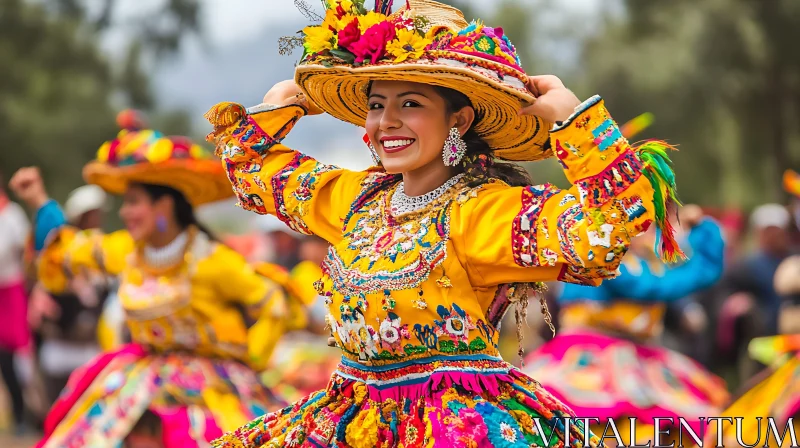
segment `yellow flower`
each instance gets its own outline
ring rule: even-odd
[[[415,59],[419,59],[424,53],[425,49],[431,42],[431,41],[419,35],[416,31],[404,29],[398,30],[396,39],[389,43],[386,48],[388,53],[395,57],[395,63],[402,62],[410,58]]]
[[[367,386],[362,383],[355,383],[353,387],[354,399],[355,403],[360,405],[364,400],[367,396],[368,392]]]
[[[360,30],[362,31],[362,33],[374,25],[388,20],[387,16],[373,11],[369,11],[366,15],[360,16],[358,17]]]
[[[103,163],[108,161],[108,159],[110,151],[110,142],[105,142],[100,148],[97,153],[97,159],[99,162],[103,162]]]
[[[353,9],[353,4],[352,0],[338,0],[338,3],[342,8],[345,12],[351,12]]]
[[[172,153],[173,145],[171,141],[165,138],[161,138],[156,141],[147,151],[145,156],[148,161],[152,163],[159,163],[168,160]]]
[[[333,23],[334,29],[338,32],[342,30],[351,22],[357,17],[350,13],[344,15],[341,19],[337,19],[336,20],[334,16],[335,22]]]
[[[305,36],[304,47],[306,53],[311,54],[333,49],[334,35],[332,30],[323,22],[323,26],[310,26],[303,29],[303,32]]]
[[[354,420],[347,426],[346,431],[345,438],[348,445],[354,448],[374,448],[378,441],[378,411],[375,407],[369,409],[360,411]]]

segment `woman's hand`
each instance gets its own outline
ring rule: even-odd
[[[45,188],[44,183],[39,170],[37,167],[26,167],[18,170],[12,177],[9,183],[9,187],[19,199],[23,201],[33,210],[37,210],[49,201],[49,198]]]
[[[296,104],[300,105],[306,108],[309,115],[316,115],[324,113],[324,112],[308,100],[302,91],[293,80],[285,80],[274,85],[263,98],[263,103],[282,106]]]
[[[703,219],[705,215],[701,207],[693,204],[689,204],[684,206],[678,211],[678,215],[680,220],[681,226],[690,229],[698,225]]]
[[[532,105],[525,107],[519,111],[521,115],[535,115],[550,123],[561,122],[567,120],[581,103],[574,93],[565,87],[563,83],[558,77],[550,75],[544,75],[540,76],[528,76],[527,88],[536,98]]]

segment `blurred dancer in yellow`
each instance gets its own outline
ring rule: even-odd
[[[750,387],[742,394],[722,413],[722,417],[743,417],[740,424],[742,440],[745,444],[762,446],[768,442],[771,446],[778,446],[772,431],[768,427],[767,417],[773,418],[780,435],[791,420],[796,438],[800,442],[800,256],[795,255],[784,260],[776,271],[774,279],[775,290],[783,299],[778,321],[779,336],[752,339],[749,349],[752,358],[770,367],[749,381]],[[796,218],[800,197],[800,175],[793,171],[787,171],[784,175],[784,189],[795,197],[794,209]],[[728,446],[738,446],[736,424],[724,422],[722,426],[723,442]],[[706,439],[707,446],[717,443],[718,431],[714,424],[709,429]],[[788,430],[781,446],[787,447],[793,444]]]
[[[229,197],[232,193],[219,163],[199,146],[182,137],[168,137],[151,130],[130,127],[99,149],[96,160],[84,167],[85,180],[123,198],[120,214],[127,230],[112,233],[78,232],[67,225],[59,205],[48,196],[37,168],[22,168],[11,181],[11,188],[36,212],[35,233],[39,279],[50,292],[60,293],[73,275],[89,272],[117,276],[120,280],[119,294],[133,343],[101,356],[73,374],[64,392],[47,417],[45,437],[38,446],[52,448],[96,446],[157,447],[205,446],[208,441],[258,415],[276,408],[281,404],[259,380],[256,371],[264,368],[288,316],[284,292],[276,283],[255,272],[240,255],[218,242],[195,220],[194,207]]]
[[[235,103],[220,103],[206,115],[215,127],[212,136],[243,208],[277,216],[296,230],[325,238],[332,246],[324,262],[323,275],[316,285],[328,308],[326,318],[343,356],[326,389],[311,394],[292,406],[260,418],[215,442],[218,447],[528,447],[596,445],[599,441],[578,424],[565,429],[562,419],[573,413],[535,381],[499,357],[497,323],[510,306],[524,314],[529,291],[541,290],[541,282],[552,280],[596,285],[613,276],[632,239],[652,225],[662,228],[662,254],[669,259],[680,255],[667,218],[668,205],[674,197],[674,181],[663,143],[651,142],[637,148],[629,146],[599,96],[583,103],[554,76],[526,76],[504,30],[467,22],[456,8],[428,0],[410,0],[392,14],[391,1],[376,1],[372,12],[359,0],[328,0],[323,23],[305,28],[303,35],[304,54],[292,80],[274,85],[259,106],[249,109]],[[358,172],[325,165],[280,143],[301,117],[321,111],[366,129],[366,139],[377,166]],[[556,155],[574,187],[562,191],[551,185],[534,186],[522,168],[501,160],[530,161]]]

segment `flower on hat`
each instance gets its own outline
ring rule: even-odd
[[[361,31],[359,25],[359,20],[356,18],[352,18],[352,20],[338,32],[338,45],[341,47],[346,49],[359,40],[361,36]]]
[[[396,63],[402,62],[410,58],[417,59],[423,56],[425,50],[431,41],[420,35],[416,30],[401,29],[397,31],[397,39],[387,44],[386,51],[394,57]]]
[[[349,48],[355,56],[355,63],[361,63],[368,59],[371,63],[375,64],[386,55],[386,51],[387,43],[395,39],[396,35],[396,29],[393,23],[385,21],[372,26],[364,32],[359,40],[351,45]]]
[[[97,153],[97,160],[104,163],[109,161],[109,158],[111,146],[111,142],[105,142],[100,148]]]
[[[147,149],[145,156],[148,161],[152,163],[159,163],[168,160],[172,154],[173,145],[171,141],[165,138],[161,138],[154,143],[151,147]]]
[[[334,31],[328,26],[310,26],[303,29],[303,33],[305,34],[304,47],[305,53],[310,54],[314,54],[333,49],[335,41]]]

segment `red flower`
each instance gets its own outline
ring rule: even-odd
[[[348,49],[356,55],[355,63],[360,63],[369,58],[374,65],[378,60],[385,56],[387,43],[395,39],[396,35],[396,31],[394,25],[390,22],[381,22],[371,27],[365,31],[358,41],[352,44]]]
[[[338,43],[339,47],[348,49],[354,43],[358,41],[361,36],[359,28],[358,19],[354,18],[351,22],[346,25],[338,34]]]

